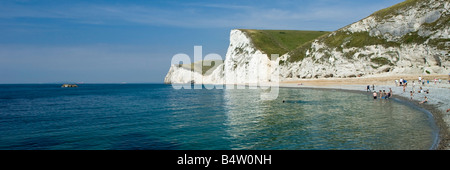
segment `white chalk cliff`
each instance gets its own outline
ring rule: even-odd
[[[177,65],[172,65],[164,81],[166,84],[177,83],[194,83],[203,82],[203,84],[257,84],[261,82],[273,82],[278,80],[271,80],[271,71],[274,70],[277,65],[278,60],[271,61],[268,56],[261,51],[255,48],[250,39],[244,32],[236,29],[231,31],[230,36],[230,43],[223,63],[213,68],[212,73],[203,75],[199,73]]]
[[[448,74],[450,70],[450,18],[449,14],[450,2],[446,0],[408,0],[401,3],[379,11],[359,21],[303,45],[297,49],[282,55],[274,60],[270,60],[268,55],[256,48],[251,39],[246,33],[240,30],[232,30],[230,34],[230,44],[224,62],[209,74],[201,74],[173,64],[163,82],[167,83],[179,83],[202,82],[206,84],[242,84],[262,82],[271,82],[295,79],[316,78],[327,78],[332,77],[337,78],[367,76],[373,75],[408,74]],[[273,79],[274,73],[279,78]]]

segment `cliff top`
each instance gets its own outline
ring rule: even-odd
[[[194,71],[200,73],[199,71],[201,70],[202,71],[201,73],[202,75],[206,75],[206,72],[212,68],[214,69],[219,66],[215,63],[223,63],[223,60],[201,60],[203,61],[199,61],[192,63],[186,64],[182,64],[178,66],[180,67],[189,70]],[[205,62],[207,62],[210,64],[205,64]],[[206,66],[209,65],[211,66]]]
[[[439,50],[448,51],[446,44],[449,40],[447,31],[450,20],[447,4],[441,0],[432,1],[424,0],[406,0],[406,1],[378,11],[359,21],[332,32],[328,35],[317,38],[318,42],[325,44],[329,51],[335,50],[343,53],[351,60],[355,51],[345,51],[342,49],[361,48],[373,45],[381,45],[385,47],[399,47],[405,44],[422,44],[439,49]],[[291,62],[300,61],[307,57],[306,51],[311,50],[311,41],[291,51],[289,61]]]
[[[321,36],[330,32],[325,31],[313,31],[291,30],[267,30],[245,29],[239,29],[247,34],[251,38],[252,42],[256,48],[262,51],[267,54],[279,54],[280,56],[290,51],[295,49],[300,46]]]

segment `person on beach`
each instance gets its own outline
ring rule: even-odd
[[[377,92],[375,90],[373,93],[373,98],[376,99],[377,99]]]
[[[410,91],[410,100],[414,99],[413,98],[413,91]]]
[[[413,80],[412,87],[412,92],[415,93],[415,82]]]
[[[403,85],[403,92],[405,92],[406,86],[407,85]]]
[[[424,99],[425,100],[418,103],[420,104],[427,103],[428,101],[428,99],[425,95]]]
[[[422,82],[422,78],[423,77],[419,76],[418,81],[420,84]]]
[[[373,83],[372,88],[372,90],[375,90],[375,87]],[[450,83],[450,80],[449,81]]]
[[[379,90],[379,93],[380,99],[383,99],[383,95],[382,90]]]
[[[371,91],[370,90],[370,85],[367,85],[367,92]]]
[[[400,86],[404,85],[403,84],[403,79],[402,78],[398,81],[400,82]]]
[[[419,93],[423,93],[423,90],[421,86],[418,92]]]
[[[388,98],[389,97],[390,98],[393,94],[393,92],[391,88],[389,88]]]
[[[395,80],[395,86],[399,86],[398,83],[399,83],[398,80]]]

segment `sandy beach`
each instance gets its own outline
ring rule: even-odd
[[[437,149],[444,150],[450,150],[450,112],[447,112],[447,109],[450,109],[450,92],[449,75],[394,75],[396,76],[387,75],[385,76],[374,76],[350,78],[339,78],[317,79],[292,80],[281,82],[279,87],[311,88],[339,89],[344,90],[349,90],[368,93],[366,94],[371,96],[373,92],[372,85],[375,85],[375,91],[384,90],[389,91],[390,87],[393,92],[393,98],[397,98],[403,101],[408,102],[425,109],[431,113],[439,129],[439,143]],[[403,93],[403,86],[397,86],[395,80],[403,79],[407,80],[407,85]],[[426,82],[423,85],[418,82],[419,76]],[[423,101],[426,95],[428,102],[420,105],[419,102]],[[421,86],[424,91],[429,90],[428,94],[424,92],[418,93]],[[413,80],[415,84],[413,96],[411,97],[411,91],[413,91]],[[370,85],[370,92],[367,92],[367,85]],[[437,79],[436,83],[433,79]],[[439,79],[441,80],[439,84]]]

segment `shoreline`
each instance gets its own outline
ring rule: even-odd
[[[441,95],[450,94],[450,88],[450,84],[447,83],[447,79],[444,79],[445,83],[439,84],[444,86],[437,86],[429,85],[423,86],[425,91],[428,87],[430,90],[430,94],[426,94],[430,98],[437,99],[433,101],[429,100],[429,102],[423,104],[419,104],[420,101],[425,94],[423,94],[415,93],[412,101],[409,96],[411,89],[411,85],[406,86],[407,92],[402,92],[401,87],[395,86],[392,77],[385,79],[381,79],[381,77],[377,77],[374,81],[371,77],[365,78],[353,78],[349,81],[345,81],[349,79],[336,79],[332,80],[328,79],[317,79],[301,80],[285,82],[280,83],[279,87],[284,88],[297,88],[312,89],[335,90],[339,90],[364,94],[369,95],[373,93],[372,86],[369,92],[366,91],[366,86],[378,80],[375,84],[375,89],[377,92],[384,89],[386,90],[393,89],[393,94],[392,98],[396,99],[416,107],[423,109],[429,113],[438,131],[437,138],[437,146],[431,147],[432,150],[450,150],[450,122],[444,118],[448,118],[450,113],[446,115],[445,109],[450,107],[447,97],[440,96],[439,92],[444,93]],[[416,85],[416,90],[421,86]],[[302,86],[298,84],[302,82]],[[391,83],[391,86],[386,84]],[[401,77],[400,75],[395,77]],[[411,78],[411,76],[407,77]],[[415,79],[408,79],[411,80]]]
[[[449,150],[450,148],[449,146],[450,144],[449,125],[443,120],[443,116],[440,110],[435,105],[426,103],[424,104],[420,104],[419,106],[418,102],[413,102],[407,98],[402,96],[396,96],[392,98],[397,98],[403,102],[407,103],[419,108],[423,109],[429,113],[426,114],[432,114],[429,116],[431,116],[434,122],[438,129],[438,137],[437,146],[432,150]]]

